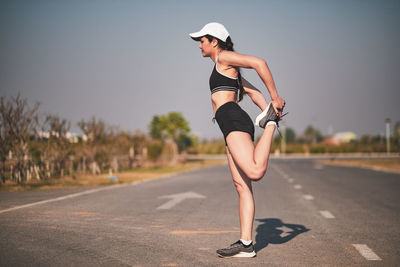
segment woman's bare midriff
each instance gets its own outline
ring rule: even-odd
[[[227,91],[220,91],[212,94],[211,97],[214,114],[214,116],[219,107],[228,102],[236,102],[237,104],[237,95],[235,92]]]

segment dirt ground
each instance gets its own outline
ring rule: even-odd
[[[13,182],[7,181],[7,183],[0,186],[0,191],[6,191],[10,192],[17,191],[40,190],[54,189],[87,186],[92,186],[109,185],[121,183],[131,183],[137,181],[161,178],[175,174],[202,168],[226,164],[226,160],[204,160],[200,161],[193,161],[183,164],[179,164],[175,166],[150,168],[139,168],[112,174],[112,177],[108,174],[93,175],[87,174],[80,174],[73,177],[67,176],[60,178],[54,178],[43,180],[33,180],[29,182],[18,184]]]
[[[330,165],[349,166],[354,167],[358,167],[372,169],[376,170],[389,172],[400,173],[400,158],[386,158],[388,159],[382,158],[384,159],[343,159],[325,160],[321,160],[320,163]]]

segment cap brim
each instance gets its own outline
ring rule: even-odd
[[[196,33],[191,33],[189,34],[192,39],[196,41],[198,41],[202,38],[201,37],[205,36],[205,34],[201,32],[194,32]]]

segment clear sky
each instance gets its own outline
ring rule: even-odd
[[[191,40],[187,34],[201,29],[206,23],[214,21],[223,23],[230,33],[237,52],[257,56],[266,60],[273,74],[279,93],[287,102],[285,124],[301,134],[310,123],[325,134],[351,130],[359,136],[366,134],[384,134],[386,117],[394,123],[400,120],[400,75],[399,71],[400,53],[400,1],[336,0],[207,1],[139,1],[117,0],[102,1],[80,0],[72,1],[34,0],[1,0],[0,5],[0,96],[15,96],[18,92],[32,104],[38,101],[42,104],[39,112],[55,114],[72,122],[72,130],[78,132],[77,122],[94,116],[122,129],[132,131],[139,129],[146,132],[153,115],[179,111],[190,121],[192,132],[203,138],[221,137],[218,126],[213,124],[208,80],[214,64],[209,58],[202,58],[197,42]],[[266,89],[254,70],[243,70],[242,74],[269,97]],[[247,97],[241,105],[254,119],[259,110]]]

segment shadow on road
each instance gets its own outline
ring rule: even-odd
[[[285,243],[289,241],[298,235],[305,232],[311,230],[302,225],[294,224],[289,224],[283,223],[280,219],[272,218],[267,218],[263,219],[257,219],[255,220],[262,223],[256,228],[255,248],[256,253],[261,250],[270,244],[281,244]],[[290,230],[286,232],[285,228],[289,228]]]

